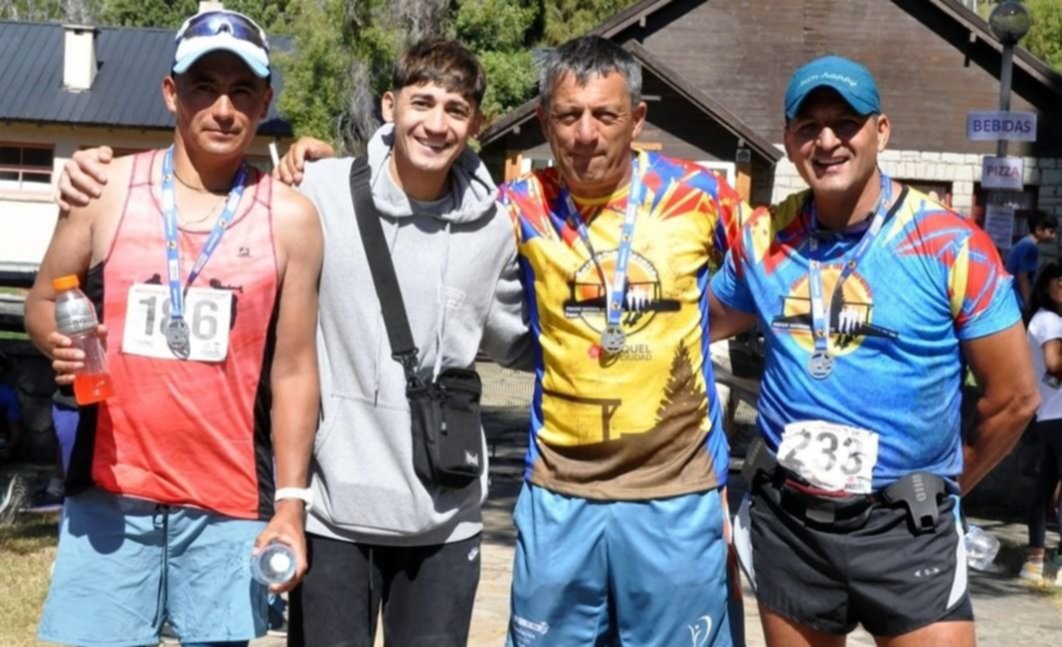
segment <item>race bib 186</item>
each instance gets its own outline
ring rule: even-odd
[[[125,353],[163,359],[178,359],[167,344],[165,332],[170,322],[170,301],[167,286],[151,284],[135,284],[129,289],[122,349]],[[185,299],[185,319],[189,327],[190,353],[187,359],[191,361],[218,362],[223,361],[227,355],[232,309],[232,293],[228,290],[192,287],[188,290]]]
[[[869,494],[872,490],[872,473],[878,457],[878,434],[867,430],[823,421],[802,421],[786,425],[777,455],[778,463],[802,477],[815,487],[835,491],[843,491],[855,494]]]

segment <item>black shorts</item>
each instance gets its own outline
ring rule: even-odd
[[[754,585],[758,602],[777,614],[821,632],[838,635],[850,632],[859,624],[875,636],[897,636],[940,621],[973,621],[973,612],[967,585],[967,570],[962,524],[956,496],[943,498],[934,531],[915,535],[908,522],[906,511],[874,503],[865,514],[836,525],[813,521],[792,504],[795,497],[805,497],[786,486],[767,482],[744,500],[735,523],[735,542],[743,570]]]
[[[437,545],[401,547],[349,543],[308,533],[309,569],[303,581],[292,591],[288,643],[289,647],[373,647],[378,615],[382,615],[384,644],[405,647],[462,647],[467,644],[474,599],[480,575],[480,534],[465,540]]]

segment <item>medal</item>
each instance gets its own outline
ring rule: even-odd
[[[622,329],[618,326],[607,326],[601,336],[601,343],[602,347],[607,353],[614,354],[619,353],[623,350],[626,340],[626,336]]]
[[[808,370],[811,376],[816,379],[824,379],[832,373],[834,360],[828,353],[819,351],[812,354],[808,363]]]
[[[171,319],[165,330],[165,336],[167,344],[176,357],[183,359],[187,359],[190,354],[190,332],[187,323],[182,319]]]
[[[164,154],[162,165],[162,197],[166,260],[170,301],[170,321],[163,332],[167,345],[176,357],[186,360],[191,354],[189,326],[184,318],[185,292],[194,282],[218,247],[228,224],[234,218],[245,187],[246,169],[242,163],[236,174],[223,211],[217,218],[205,243],[189,274],[186,284],[182,287],[181,278],[177,219],[173,164],[174,150],[172,146]]]
[[[610,285],[595,251],[589,233],[567,188],[562,189],[563,200],[567,210],[566,218],[570,227],[576,231],[588,251],[591,262],[595,265],[605,292],[605,325],[600,337],[601,348],[609,355],[621,354],[626,345],[626,333],[622,330],[623,303],[627,288],[628,265],[632,254],[633,236],[637,214],[646,197],[643,175],[649,166],[648,156],[642,151],[632,164],[631,179],[617,248],[614,272]]]

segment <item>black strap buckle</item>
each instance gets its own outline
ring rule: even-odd
[[[757,479],[761,474],[770,479],[778,465],[777,461],[771,454],[762,438],[758,435],[750,443],[747,448],[745,457],[741,472],[742,477],[750,491],[754,491]]]
[[[418,350],[415,348],[407,351],[392,354],[392,358],[401,364],[403,368],[407,383],[407,388],[412,388],[422,386],[422,382],[417,374]]]
[[[925,472],[914,472],[909,474],[882,490],[881,497],[888,505],[902,505],[906,508],[915,533],[930,532],[934,530],[939,514],[939,498],[947,493],[945,481],[939,476]]]

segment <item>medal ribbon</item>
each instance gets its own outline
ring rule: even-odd
[[[164,154],[162,166],[162,198],[170,305],[171,305],[170,319],[178,321],[183,321],[185,291],[189,288],[202,271],[217,248],[228,225],[232,220],[243,194],[247,168],[241,164],[229,193],[225,208],[214,223],[208,238],[190,272],[186,286],[182,288],[176,205],[173,166],[173,145]]]
[[[631,256],[636,217],[640,206],[645,199],[643,176],[649,166],[646,153],[641,152],[633,163],[625,213],[621,228],[614,273],[611,286],[606,283],[604,273],[597,260],[586,225],[581,218],[567,187],[561,186],[561,192],[567,211],[566,218],[570,226],[574,228],[587,248],[592,260],[597,267],[606,292],[606,330],[619,327],[623,312],[623,303],[626,286],[629,261]]]
[[[867,253],[883,226],[891,202],[892,186],[890,178],[879,171],[881,186],[879,201],[869,228],[864,233],[851,258],[844,264],[838,279],[830,296],[830,311],[826,311],[823,289],[820,261],[816,258],[818,249],[818,223],[817,210],[813,201],[809,197],[810,226],[809,246],[813,256],[809,264],[809,289],[811,304],[812,324],[815,353],[828,353],[829,329],[829,318],[834,300],[843,294],[842,289],[844,283],[854,272]]]

